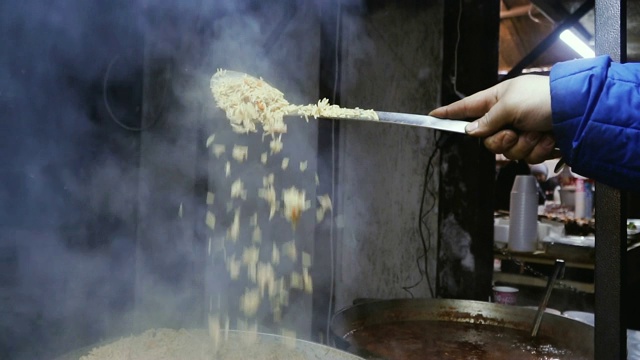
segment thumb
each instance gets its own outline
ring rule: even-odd
[[[504,101],[498,101],[495,105],[491,107],[485,115],[467,125],[465,131],[470,135],[478,137],[486,137],[494,134],[510,125],[514,122],[514,115],[508,109]]]

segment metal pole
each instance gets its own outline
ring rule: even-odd
[[[621,191],[599,183],[596,186],[596,210],[595,287],[595,360],[626,359],[626,325],[623,319],[623,301],[625,297],[624,285],[626,278],[626,205]],[[626,0],[596,0],[595,9],[595,45],[597,54],[608,54],[614,61],[625,61],[626,55]]]

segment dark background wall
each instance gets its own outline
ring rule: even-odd
[[[136,203],[128,200],[136,194],[139,153],[139,133],[127,130],[114,122],[106,107],[108,102],[115,117],[130,127],[140,126],[142,91],[142,34],[138,26],[136,4],[125,1],[99,3],[54,1],[25,1],[0,3],[0,185],[0,359],[37,359],[70,346],[99,338],[108,324],[133,305],[133,284],[129,276],[134,263]],[[109,78],[104,81],[107,70],[116,57],[120,61],[112,66]]]
[[[435,293],[435,265],[437,253],[437,176],[438,162],[435,147],[436,132],[430,129],[372,123],[338,122],[339,134],[332,139],[337,152],[335,156],[336,214],[340,220],[334,228],[336,262],[335,305],[337,310],[361,298],[387,298],[432,297]],[[341,16],[341,55],[336,69],[341,75],[336,85],[342,105],[384,111],[425,114],[438,105],[442,65],[443,4],[437,1],[374,2],[367,7],[355,8],[344,7]]]

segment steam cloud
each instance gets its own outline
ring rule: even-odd
[[[21,360],[47,358],[105,339],[152,326],[204,326],[207,282],[217,278],[203,276],[206,263],[202,210],[205,195],[193,190],[208,180],[210,188],[223,181],[210,171],[210,160],[199,155],[203,135],[219,130],[208,87],[209,78],[218,66],[263,76],[290,96],[292,102],[306,103],[317,100],[317,22],[315,3],[303,1],[129,1],[121,0],[105,2],[28,0],[0,2],[0,111],[1,117],[0,146],[0,270],[0,358]],[[284,153],[313,160],[316,133],[303,123],[291,125]],[[181,205],[185,216],[177,216]],[[315,172],[310,161],[308,173]]]

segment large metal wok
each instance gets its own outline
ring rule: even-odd
[[[473,324],[475,335],[473,347],[482,351],[482,344],[491,342],[502,333],[516,333],[512,329],[522,330],[530,334],[536,313],[534,309],[476,301],[443,299],[396,299],[366,302],[349,307],[340,311],[333,316],[331,328],[337,347],[367,358],[391,358],[362,347],[352,335],[364,328],[382,329],[381,324],[410,324],[416,321],[437,322],[434,333],[439,333],[452,323],[452,327],[467,326],[460,323]],[[594,334],[593,327],[565,317],[547,313],[543,317],[538,336],[551,338],[567,351],[581,356],[569,356],[565,358],[592,359],[594,354],[593,343]],[[452,347],[469,346],[462,338],[432,342],[433,346]],[[464,358],[481,359],[502,359],[502,357],[489,355],[469,356]],[[391,331],[379,335],[386,338],[407,336],[407,334],[395,334]],[[447,351],[443,351],[440,359],[447,359]],[[430,333],[423,333],[418,336],[430,337]],[[406,354],[399,357],[404,359],[412,357]],[[563,355],[557,357],[563,360]],[[412,350],[407,346],[407,351]]]
[[[265,352],[264,359],[274,360],[281,359],[290,359],[291,351],[295,351],[295,359],[314,360],[363,360],[360,357],[338,349],[315,343],[298,339],[284,338],[283,336],[263,333],[251,334],[247,332],[230,330],[227,336],[230,341],[237,341],[240,345],[235,353],[227,351],[223,357],[216,353],[207,354],[203,354],[197,359],[191,359],[183,356],[178,359],[183,360],[199,360],[200,358],[226,360],[227,359],[244,359],[243,353],[241,347],[251,346],[260,349],[261,346],[270,350],[274,349],[268,345],[287,343],[287,352],[280,357],[276,354]],[[92,349],[110,344],[120,339],[114,339],[75,350],[54,360],[77,360],[84,356],[88,355]],[[256,336],[256,340],[248,344],[243,342],[242,338],[249,336]],[[189,330],[195,332],[207,333],[207,331],[203,329]]]

